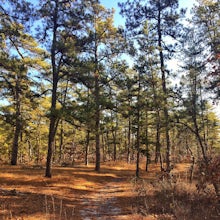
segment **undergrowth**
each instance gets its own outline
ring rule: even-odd
[[[158,219],[165,220],[171,219],[184,220],[215,220],[220,219],[220,205],[217,198],[213,187],[210,185],[206,187],[206,191],[198,191],[195,183],[190,183],[184,180],[175,178],[175,176],[169,175],[169,177],[161,178],[161,176],[155,180],[150,182],[143,179],[136,179],[133,182],[137,198],[136,197],[135,212],[140,213],[144,216],[153,215]]]

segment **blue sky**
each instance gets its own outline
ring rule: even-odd
[[[116,26],[119,25],[123,24],[123,19],[120,15],[120,13],[119,15],[120,9],[118,7],[118,2],[126,2],[126,0],[100,0],[101,4],[102,4],[107,8],[114,8],[116,10],[114,18],[115,18],[115,24]],[[183,8],[188,8],[187,12],[189,13],[190,8],[191,8],[196,1],[197,0],[179,0],[180,7]]]
[[[118,7],[118,2],[124,2],[127,0],[100,0],[101,4],[102,4],[107,8],[113,8],[117,11],[115,11],[115,17],[114,15],[115,20],[115,24],[116,26],[121,25],[125,22],[124,21],[122,17],[121,17],[119,13],[120,9]],[[196,0],[179,0],[180,8],[187,8],[187,12],[186,16],[189,15],[191,9],[193,5],[197,3]],[[214,110],[218,117],[220,118],[220,104],[217,104],[213,106],[214,108]],[[175,63],[174,65],[176,65]]]

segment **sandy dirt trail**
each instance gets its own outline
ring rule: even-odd
[[[129,190],[126,186],[126,185],[121,183],[126,180],[122,179],[124,178],[117,178],[105,184],[104,184],[96,190],[93,194],[88,197],[82,197],[83,210],[80,210],[80,215],[82,219],[88,220],[95,219],[99,220],[105,219],[103,220],[112,219],[128,219],[128,215],[132,213],[131,207],[123,206],[125,201],[123,201],[123,195],[126,199],[126,194],[128,194]],[[130,206],[129,202],[128,203]]]
[[[0,169],[0,219],[13,219],[32,220],[36,219],[47,220],[96,220],[104,220],[143,219],[141,218],[134,218],[134,211],[132,207],[135,202],[135,194],[132,188],[131,179],[134,173],[132,169],[104,166],[101,172],[94,172],[93,167],[86,167],[82,166],[73,168],[60,168],[58,167],[53,169],[54,173],[53,178],[49,179],[43,177],[44,170],[31,168],[33,167],[20,167],[2,166]]]

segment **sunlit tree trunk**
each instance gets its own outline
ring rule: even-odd
[[[45,177],[50,177],[52,176],[51,171],[51,164],[53,148],[55,143],[56,128],[58,127],[56,126],[57,120],[56,112],[57,96],[58,76],[58,70],[56,64],[56,50],[57,38],[57,34],[58,22],[57,24],[58,18],[58,0],[56,0],[56,5],[54,10],[53,19],[53,40],[51,50],[51,57],[52,69],[53,79],[52,94],[52,98],[50,110],[50,123],[49,127],[48,144],[47,158],[46,165]]]

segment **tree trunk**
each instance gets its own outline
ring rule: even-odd
[[[85,150],[85,165],[88,165],[89,163],[88,156],[89,152],[89,148],[90,136],[90,131],[91,130],[87,129],[86,141]]]
[[[111,131],[112,129],[113,144],[113,160],[116,161],[117,159],[117,142],[116,144],[117,136],[118,122],[118,118],[116,113],[116,121],[115,128],[112,124]],[[114,121],[113,114],[111,111],[111,120]],[[116,109],[117,107],[117,102],[116,104]]]
[[[17,165],[18,150],[19,144],[19,139],[21,131],[21,127],[20,116],[18,116],[20,115],[16,116],[16,124],[14,134],[13,144],[12,146],[11,161],[11,165]]]
[[[60,164],[62,159],[63,144],[64,143],[63,139],[64,133],[63,124],[63,120],[61,120],[60,125],[61,126],[60,131],[60,136],[59,151],[59,160],[58,158],[59,162]]]
[[[160,134],[161,123],[160,114],[160,109],[158,97],[156,90],[157,89],[157,85],[154,77],[153,70],[154,69],[151,69],[152,73],[151,78],[152,82],[153,96],[153,100],[155,104],[156,112],[156,139],[155,154],[155,158],[154,160],[156,164],[158,163],[160,158],[161,152]]]
[[[95,76],[95,101],[96,105],[95,116],[95,138],[96,144],[95,142],[96,150],[96,158],[95,171],[100,171],[100,112],[99,95],[99,75],[96,69]]]
[[[101,136],[102,148],[102,161],[105,162],[106,160],[106,144],[104,132],[101,132]]]
[[[113,131],[113,127],[112,128],[113,143],[113,160],[116,161],[117,159],[117,150],[116,137],[117,131]]]
[[[136,143],[137,151],[136,166],[136,177],[139,178],[140,176],[140,170],[139,166],[140,160],[140,129],[138,124],[137,133],[137,145]]]
[[[155,163],[157,164],[160,158],[161,153],[161,149],[160,136],[160,115],[159,110],[157,110],[156,127],[156,142],[155,157]]]
[[[19,75],[17,78],[15,89],[15,93],[16,111],[16,117],[15,126],[13,142],[11,156],[11,165],[17,165],[18,152],[19,144],[19,138],[21,134],[22,125],[21,118],[21,109],[20,96],[19,92],[20,90],[19,86],[20,88]]]
[[[48,144],[48,150],[47,155],[46,168],[45,177],[51,177],[51,164],[53,149],[55,139],[57,124],[56,106],[57,100],[57,88],[59,77],[58,78],[59,71],[57,66],[56,65],[56,61],[57,33],[58,23],[57,25],[58,15],[58,7],[59,1],[56,1],[56,5],[53,17],[53,40],[51,50],[51,57],[52,69],[53,79],[52,98],[50,112],[50,123],[49,127]]]
[[[33,149],[30,141],[28,138],[27,142],[28,152],[28,161],[31,162],[33,158]]]
[[[136,177],[139,178],[140,174],[139,175],[140,168],[139,170],[140,156],[140,91],[141,87],[140,78],[140,73],[139,75],[138,91],[137,102],[137,139],[136,141],[137,145],[136,143],[137,151],[136,167]]]
[[[149,146],[149,142],[148,127],[148,111],[146,111],[146,123],[145,138],[146,152],[146,165],[145,170],[147,173],[148,169],[148,165],[150,164],[150,157]]]
[[[158,33],[158,43],[160,60],[161,78],[162,82],[163,96],[164,94],[163,103],[163,109],[165,121],[165,127],[166,145],[166,171],[169,172],[170,172],[170,161],[171,151],[170,145],[169,126],[169,121],[168,106],[167,97],[168,95],[166,85],[165,64],[164,66],[164,56],[162,48],[163,48],[162,44],[162,40],[161,21],[161,9],[159,5],[158,21],[158,25],[157,29]]]
[[[55,138],[56,129],[55,128],[56,120],[55,116],[51,116],[50,121],[49,133],[48,142],[48,150],[47,155],[46,168],[45,177],[50,177],[48,178],[52,177],[51,170],[52,155],[53,151],[54,144]]]
[[[129,113],[128,126],[128,135],[127,139],[128,137],[127,152],[127,163],[130,163],[131,161],[131,151],[130,153],[131,149],[131,117]]]
[[[100,170],[100,129],[100,91],[99,72],[99,68],[98,51],[98,47],[99,41],[98,43],[97,27],[97,17],[96,17],[98,13],[97,8],[95,8],[94,27],[95,31],[94,38],[94,44],[95,42],[94,49],[94,64],[95,66],[94,71],[95,89],[94,93],[95,103],[95,142],[96,154],[96,158],[95,171],[99,172]]]

